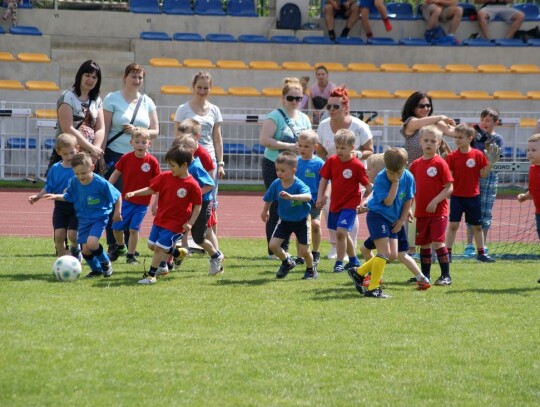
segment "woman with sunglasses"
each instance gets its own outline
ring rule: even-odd
[[[368,125],[359,119],[350,115],[349,98],[348,93],[345,87],[337,87],[330,93],[326,107],[329,117],[320,123],[317,131],[319,138],[319,142],[317,150],[317,154],[324,160],[331,155],[336,154],[334,136],[339,129],[350,129],[355,135],[355,148],[354,153],[358,159],[364,160],[373,154],[373,147],[372,134]],[[329,231],[331,250],[328,258],[335,258],[335,231]],[[358,228],[358,222],[357,220],[351,233],[353,240],[356,246],[356,239]],[[323,208],[325,216],[328,216],[328,207]]]
[[[277,178],[275,166],[275,161],[280,151],[289,150],[297,153],[297,139],[299,134],[306,129],[311,129],[311,124],[307,115],[300,111],[300,107],[303,97],[303,88],[298,78],[285,78],[282,91],[281,107],[269,113],[262,125],[260,133],[260,144],[265,148],[262,163],[262,173],[265,186],[267,190],[272,183]],[[269,242],[279,219],[277,212],[277,202],[273,202],[270,208],[269,215],[269,219],[266,225],[266,233],[267,241]],[[285,251],[288,251],[288,239],[281,244]],[[268,249],[268,255],[272,256],[273,252]]]

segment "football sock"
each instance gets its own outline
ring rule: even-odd
[[[160,268],[164,268],[167,267],[167,262],[164,260],[160,262],[159,265]]]
[[[432,261],[431,257],[432,255],[431,247],[426,249],[420,249],[421,270],[424,275],[428,278],[430,278],[430,273]]]
[[[151,266],[149,270],[149,275],[153,277],[155,277],[157,273],[157,268]]]
[[[349,256],[349,262],[351,265],[358,266],[360,265],[360,263],[357,256]]]
[[[441,269],[441,275],[444,277],[450,277],[449,267],[450,259],[450,252],[446,247],[442,247],[436,250],[439,265]]]
[[[368,32],[367,31],[366,36],[368,39],[373,38],[373,34],[372,32]]]
[[[83,253],[83,257],[89,266],[92,271],[96,272],[100,272],[102,271],[100,263],[98,260],[93,254],[87,255]]]
[[[477,251],[478,255],[485,255],[485,250],[483,246],[482,248],[478,248]]]
[[[213,259],[216,259],[217,258],[221,255],[220,251],[216,251],[216,253],[210,257]]]
[[[92,254],[98,259],[99,263],[108,263],[110,260],[108,256],[103,249],[103,247],[100,243],[97,250],[91,250]]]
[[[361,275],[359,276],[364,276],[368,274],[372,269],[372,267],[374,260],[377,257],[372,257],[369,261],[365,262],[361,267],[357,269],[357,274]]]
[[[382,256],[377,255],[373,259],[373,264],[371,274],[371,278],[368,290],[371,291],[379,287],[381,278],[383,274],[388,259]]]

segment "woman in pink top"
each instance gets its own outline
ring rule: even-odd
[[[330,93],[335,89],[336,85],[328,80],[328,71],[326,67],[322,65],[317,66],[315,71],[317,83],[310,88],[312,106],[314,110],[313,119],[313,124],[318,124],[330,96]]]

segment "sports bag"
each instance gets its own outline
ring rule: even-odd
[[[301,28],[301,13],[300,9],[297,4],[290,3],[286,3],[280,10],[278,24],[278,28],[283,29],[288,29],[297,30]]]

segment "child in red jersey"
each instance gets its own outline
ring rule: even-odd
[[[488,176],[494,164],[499,160],[500,150],[496,144],[491,144],[485,154],[480,151],[472,148],[470,144],[475,135],[475,129],[464,122],[455,127],[455,142],[458,148],[447,156],[446,160],[454,179],[453,190],[450,203],[449,227],[447,232],[446,245],[451,259],[452,248],[463,212],[465,215],[465,219],[468,224],[472,225],[473,233],[477,249],[477,260],[483,262],[495,262],[492,258],[485,253],[482,229],[482,223],[479,180]]]
[[[529,186],[528,191],[517,196],[519,202],[524,202],[525,200],[532,199],[535,206],[535,213],[537,232],[540,239],[540,132],[529,137],[527,148],[527,157],[531,164],[529,171]],[[537,282],[540,283],[540,278]]]
[[[435,285],[450,285],[452,281],[450,276],[448,251],[445,245],[447,224],[448,224],[448,198],[453,188],[453,178],[447,163],[436,153],[442,140],[442,132],[434,125],[422,127],[419,135],[423,155],[412,163],[409,169],[415,179],[417,186],[415,194],[416,239],[415,244],[420,246],[421,270],[426,277],[430,278],[432,259],[431,245],[433,245],[437,255],[439,265],[441,269],[441,277],[435,281]]]
[[[180,256],[180,252],[176,247],[176,241],[181,238],[183,234],[190,231],[200,212],[202,201],[202,192],[196,180],[188,173],[188,166],[193,158],[192,153],[189,149],[182,147],[173,147],[166,153],[165,158],[170,170],[161,173],[151,180],[149,187],[126,193],[126,199],[130,199],[136,196],[143,196],[158,193],[158,207],[148,241],[148,246],[154,253],[148,275],[144,274],[143,279],[139,280],[139,284],[155,284],[158,268],[165,268],[167,258],[171,253],[175,258]]]

